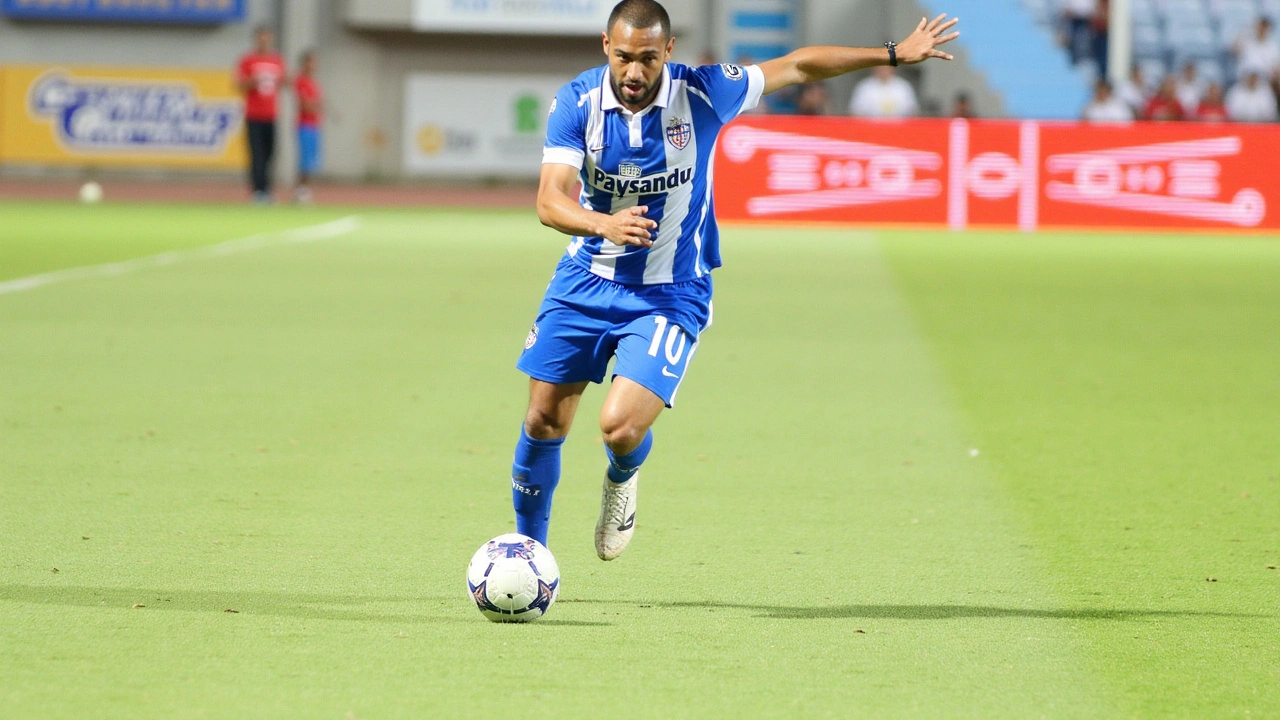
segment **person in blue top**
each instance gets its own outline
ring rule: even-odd
[[[537,204],[541,222],[573,238],[554,274],[516,367],[530,377],[530,401],[513,463],[512,484],[518,531],[546,544],[553,494],[560,477],[560,450],[587,384],[604,382],[609,361],[614,358],[613,379],[599,419],[608,461],[595,543],[598,556],[611,561],[625,550],[634,532],[639,469],[653,446],[652,426],[663,409],[672,406],[704,332],[712,324],[712,271],[721,264],[711,188],[714,146],[722,126],[758,104],[762,96],[791,85],[819,81],[872,66],[918,63],[930,58],[952,59],[937,47],[959,36],[945,15],[922,21],[906,40],[879,48],[807,47],[757,66],[715,65],[695,67],[669,62],[675,43],[668,14],[656,0],[622,0],[612,10],[602,39],[608,65],[584,72],[559,91],[551,106]]]

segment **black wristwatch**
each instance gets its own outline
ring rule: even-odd
[[[892,67],[897,67],[898,63],[896,51],[896,43],[891,41],[884,44],[889,54],[889,65]]]

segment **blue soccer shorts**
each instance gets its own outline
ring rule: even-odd
[[[305,175],[315,175],[319,170],[322,162],[321,135],[319,128],[311,126],[300,126],[297,131],[298,141],[298,172]]]
[[[516,367],[534,379],[556,384],[604,381],[611,358],[617,357],[612,375],[627,378],[650,390],[671,407],[697,347],[699,336],[711,323],[711,281],[709,275],[691,282],[646,286],[626,285],[593,275],[567,257],[558,265]]]

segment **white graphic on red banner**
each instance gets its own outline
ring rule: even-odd
[[[1039,126],[1033,122],[1025,122],[1020,125],[1019,158],[999,152],[988,152],[970,158],[970,126],[966,120],[958,119],[950,124],[950,149],[948,203],[948,225],[954,229],[968,228],[969,196],[987,200],[1003,200],[1018,196],[1018,226],[1025,231],[1032,231],[1039,225],[1039,183],[1038,164],[1040,155]]]
[[[767,186],[770,191],[783,194],[750,198],[747,204],[747,213],[755,217],[940,197],[943,183],[937,178],[919,178],[920,174],[939,171],[942,164],[942,155],[918,150],[766,130],[745,126],[735,126],[727,130],[722,141],[726,156],[735,163],[746,163],[759,151],[766,151],[769,170]]]
[[[1257,227],[1266,216],[1266,201],[1261,193],[1251,188],[1240,189],[1229,202],[1222,202],[1223,191],[1218,180],[1223,169],[1217,159],[1238,156],[1243,148],[1240,136],[1218,138],[1154,144],[1100,151],[1058,155],[1047,158],[1046,165],[1049,175],[1071,173],[1071,182],[1051,181],[1046,185],[1046,197],[1057,201],[1234,224],[1244,227]]]

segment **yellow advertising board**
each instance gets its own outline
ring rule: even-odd
[[[114,166],[207,169],[239,169],[245,165],[243,102],[237,91],[231,70],[133,68],[129,67],[0,65],[0,164]]]

